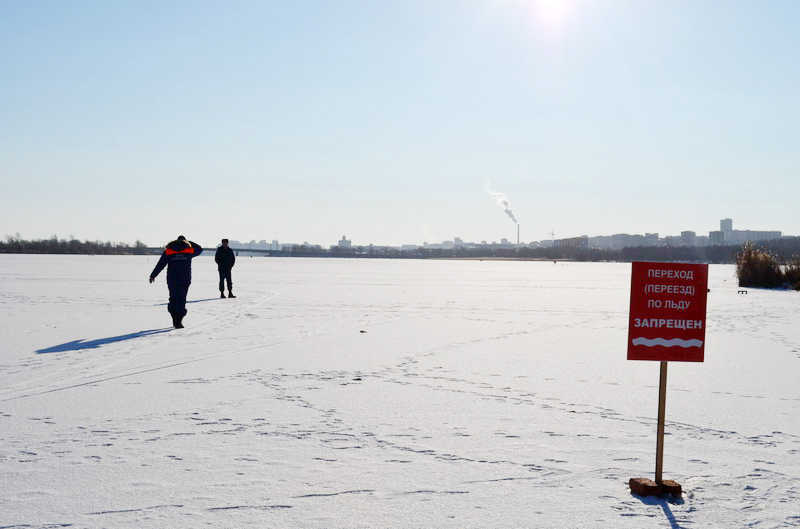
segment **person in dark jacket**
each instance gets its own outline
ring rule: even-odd
[[[235,298],[232,292],[232,269],[235,263],[235,255],[232,249],[228,245],[228,239],[224,238],[221,242],[221,246],[216,249],[215,260],[217,264],[220,278],[219,283],[220,297],[225,299],[224,290],[225,282],[227,282],[228,294],[228,298]]]
[[[183,328],[182,320],[187,312],[185,307],[188,290],[191,283],[191,262],[193,258],[201,254],[203,250],[200,246],[181,235],[175,240],[168,243],[158,262],[150,275],[149,282],[153,283],[155,279],[162,270],[167,266],[167,283],[169,291],[169,297],[168,310],[173,319],[173,327],[178,328]]]

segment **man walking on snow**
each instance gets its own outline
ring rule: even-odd
[[[232,292],[232,269],[235,263],[235,255],[232,249],[228,245],[229,239],[225,238],[221,240],[222,246],[217,248],[215,256],[215,261],[218,265],[219,276],[220,278],[219,283],[220,297],[225,299],[224,290],[225,282],[227,282],[228,294],[228,298],[235,298]]]
[[[151,285],[162,270],[167,266],[167,283],[169,290],[168,312],[172,315],[174,329],[183,328],[182,320],[187,312],[185,307],[188,290],[191,283],[191,262],[193,258],[201,254],[203,250],[200,246],[181,235],[176,240],[169,242],[152,272],[149,279]]]

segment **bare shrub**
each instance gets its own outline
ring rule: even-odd
[[[736,255],[736,272],[740,287],[751,287],[774,288],[785,284],[784,275],[777,257],[765,250],[747,242]]]
[[[794,290],[800,290],[800,256],[794,256],[788,259],[783,268],[784,279],[785,283],[789,283]]]

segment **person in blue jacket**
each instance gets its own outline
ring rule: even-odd
[[[151,284],[162,270],[167,266],[167,282],[169,293],[168,311],[172,316],[174,328],[183,328],[182,320],[187,312],[185,307],[188,290],[191,283],[191,262],[193,258],[201,254],[203,250],[200,246],[181,235],[175,240],[167,244],[158,262],[150,275],[149,280]]]

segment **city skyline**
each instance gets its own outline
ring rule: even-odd
[[[418,243],[409,242],[399,245],[382,244],[375,241],[367,243],[355,243],[344,234],[337,243],[329,244],[304,240],[304,242],[272,240],[265,239],[245,241],[230,238],[231,246],[240,249],[260,249],[278,251],[282,248],[296,246],[307,246],[323,248],[342,248],[375,246],[411,250],[419,247],[448,249],[463,246],[492,245],[511,247],[519,246],[528,247],[544,247],[561,244],[571,246],[578,241],[590,248],[609,249],[617,250],[627,246],[651,246],[659,244],[667,244],[695,246],[732,245],[742,244],[747,241],[754,242],[773,240],[793,236],[785,234],[780,230],[744,230],[734,229],[733,219],[726,218],[719,221],[719,230],[710,230],[707,235],[698,235],[694,230],[682,230],[678,236],[653,233],[621,233],[606,235],[584,235],[575,237],[546,239],[537,241],[511,240],[504,238],[490,241],[484,240],[476,241],[456,236],[451,239]]]
[[[678,236],[682,226],[704,233],[715,229],[716,219],[730,217],[755,230],[778,226],[786,233],[800,233],[793,190],[800,165],[797,143],[800,37],[794,26],[800,4],[787,0],[764,4],[715,0],[601,0],[460,0],[388,2],[261,2],[226,5],[210,1],[113,3],[91,0],[80,2],[0,3],[0,99],[0,184],[5,200],[0,212],[0,232],[32,239],[60,235],[92,240],[137,240],[162,245],[180,233],[201,240],[274,238],[289,241],[336,241],[344,233],[354,240],[396,245],[453,238],[515,241],[518,225],[525,241],[586,235],[630,231]]]

